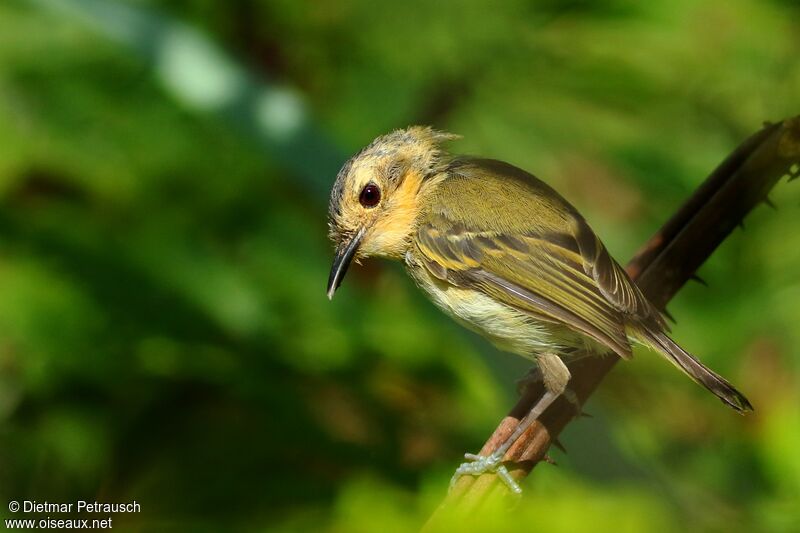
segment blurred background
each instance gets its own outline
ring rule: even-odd
[[[342,162],[375,136],[411,124],[427,124],[464,135],[453,150],[507,160],[544,178],[579,207],[619,261],[625,262],[727,154],[765,121],[800,114],[800,5],[790,0],[525,1],[487,2],[248,0],[217,2],[206,0],[2,0],[0,11],[0,517],[8,517],[8,500],[140,502],[142,513],[115,517],[114,527],[139,530],[414,531],[437,506],[464,451],[476,451],[516,398],[514,382],[527,366],[462,329],[431,307],[398,266],[374,261],[352,271],[333,303],[324,296],[332,252],[326,237],[327,193]],[[540,465],[525,485],[523,501],[511,515],[492,518],[496,530],[521,522],[545,531],[799,531],[800,512],[800,184],[782,182],[771,195],[779,210],[759,207],[699,272],[710,287],[690,283],[670,305],[676,339],[745,392],[757,411],[740,418],[653,354],[643,353],[615,369],[585,409],[595,417],[576,421],[561,438],[569,453],[552,452],[559,466]]]

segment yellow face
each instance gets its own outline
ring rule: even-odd
[[[341,281],[351,261],[371,256],[399,259],[403,257],[410,243],[418,210],[420,193],[431,183],[430,178],[438,172],[444,159],[437,143],[451,137],[428,128],[413,127],[406,130],[400,130],[379,138],[345,164],[339,174],[332,190],[329,211],[330,236],[337,250],[329,281],[328,294],[330,298]]]
[[[411,233],[416,212],[417,195],[422,185],[422,177],[419,172],[407,169],[396,169],[362,165],[352,171],[350,179],[346,183],[341,202],[339,214],[331,220],[331,237],[337,245],[346,239],[360,233],[360,244],[354,258],[358,259],[371,256],[398,258],[404,253]]]

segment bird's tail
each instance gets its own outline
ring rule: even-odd
[[[671,362],[699,384],[705,387],[722,401],[740,413],[753,410],[752,406],[745,396],[738,391],[726,380],[708,368],[692,355],[682,348],[664,333],[641,329],[635,332],[640,339],[663,355]]]

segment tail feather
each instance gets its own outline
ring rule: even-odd
[[[739,412],[753,411],[753,407],[744,395],[739,392],[726,380],[705,366],[697,359],[682,348],[663,332],[639,331],[640,335],[646,343],[661,353],[671,362],[699,384],[703,386],[718,397],[721,401]]]

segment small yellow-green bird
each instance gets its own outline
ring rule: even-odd
[[[330,237],[337,248],[326,291],[331,299],[352,261],[374,256],[402,261],[411,277],[439,308],[469,329],[478,332],[500,348],[535,361],[546,391],[509,439],[491,456],[465,455],[468,460],[457,469],[454,480],[461,475],[496,471],[515,493],[521,491],[500,461],[509,447],[566,389],[571,375],[566,364],[580,351],[600,355],[611,351],[626,359],[632,357],[631,342],[638,342],[658,352],[733,409],[742,412],[753,409],[743,394],[667,337],[665,320],[608,252],[579,212],[553,189],[525,171],[498,160],[448,155],[441,144],[458,137],[419,125],[379,137],[344,164],[333,186],[329,207]]]

